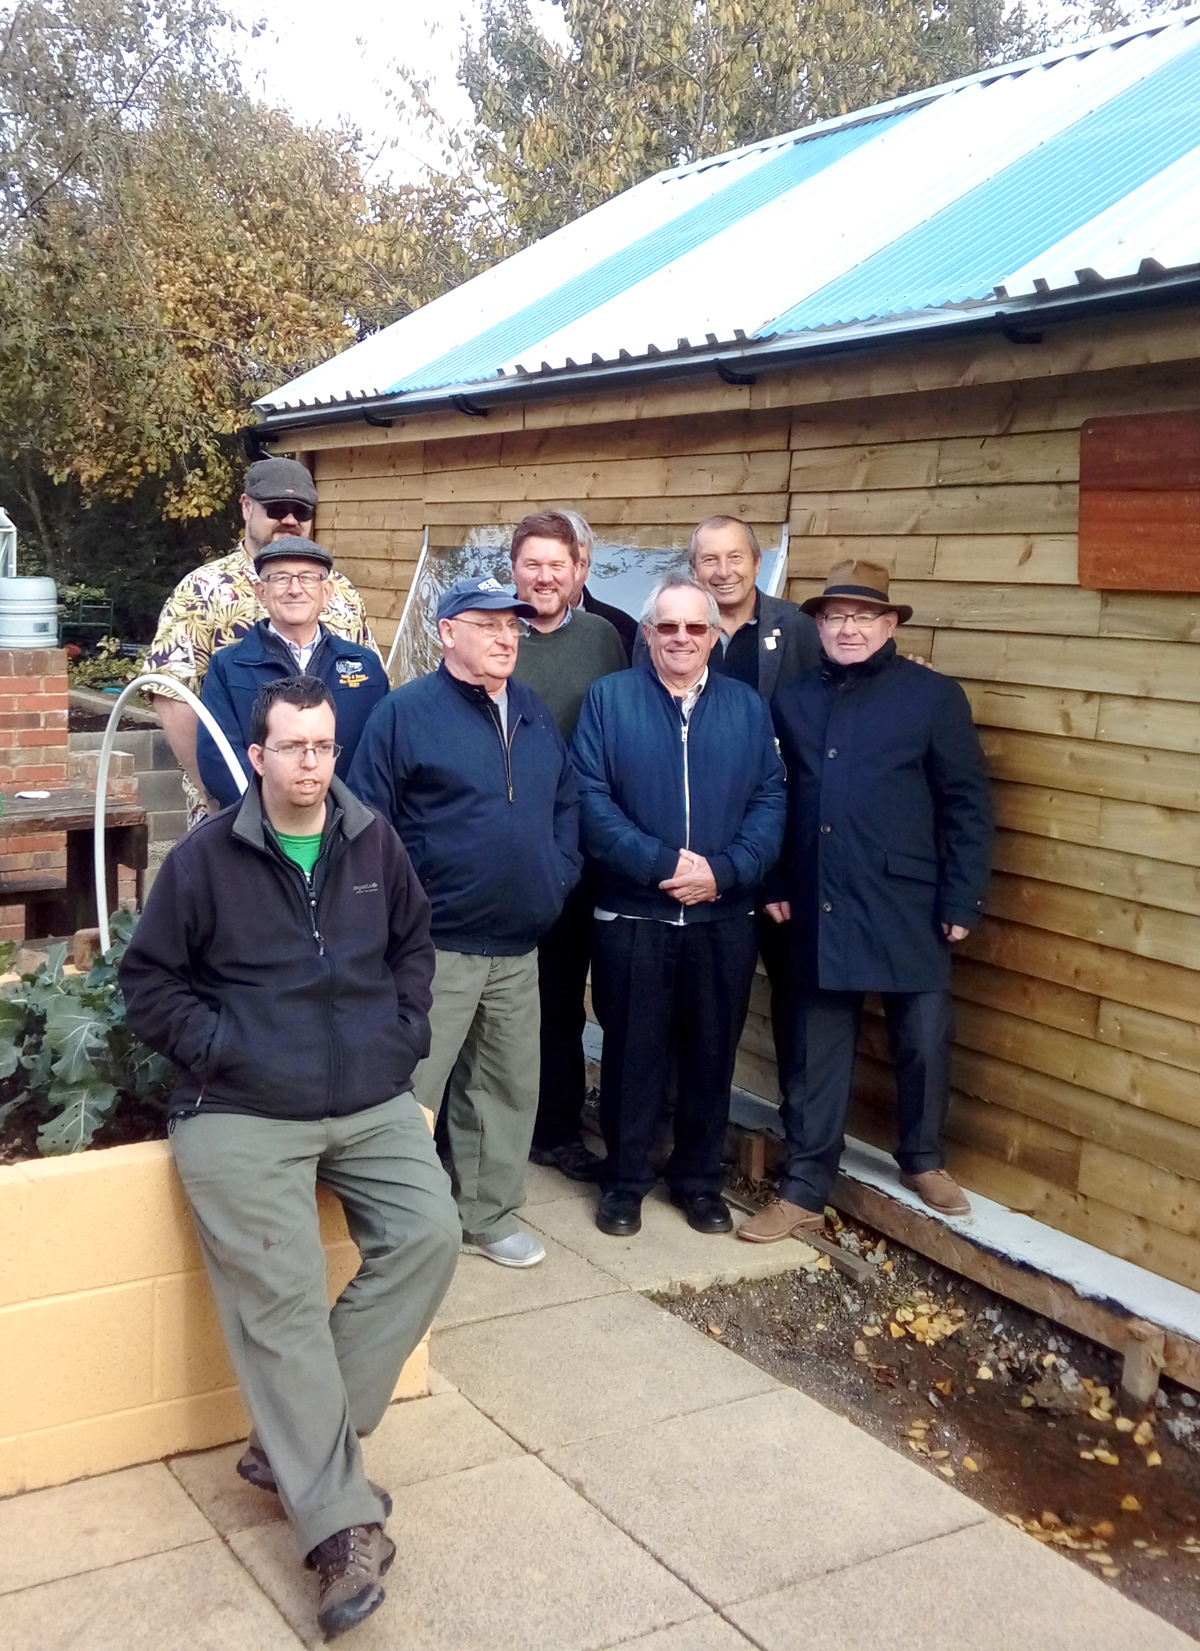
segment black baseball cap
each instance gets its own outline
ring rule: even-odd
[[[438,601],[437,620],[450,619],[469,611],[511,611],[523,618],[534,618],[538,611],[533,605],[522,601],[511,591],[493,577],[459,579],[444,592]]]
[[[272,457],[255,461],[247,470],[244,488],[245,494],[258,503],[289,502],[306,504],[315,509],[318,503],[318,495],[311,475],[307,468],[296,460],[280,457]]]
[[[258,552],[253,563],[255,572],[261,574],[264,565],[272,561],[301,559],[318,563],[328,573],[332,571],[333,561],[331,554],[323,547],[311,540],[295,535],[287,535],[271,542]]]

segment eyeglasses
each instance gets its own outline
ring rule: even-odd
[[[315,571],[305,571],[303,572],[270,572],[261,576],[262,583],[275,589],[289,588],[294,582],[309,590],[314,589],[325,581],[328,577],[326,573]]]
[[[832,629],[839,630],[852,621],[858,629],[865,629],[886,614],[890,610],[881,609],[873,611],[848,614],[822,614],[823,623]]]
[[[306,523],[314,519],[316,508],[306,503],[289,501],[267,502],[263,507],[271,520],[278,522],[291,518],[300,523]]]
[[[342,747],[332,740],[314,742],[286,741],[274,746],[264,745],[264,749],[279,755],[287,761],[301,761],[310,753],[317,759],[325,760],[336,759],[341,753]]]
[[[710,631],[711,627],[708,623],[700,622],[686,622],[681,620],[677,621],[656,622],[652,628],[661,636],[670,637],[683,630],[689,637],[698,638],[705,636]]]
[[[493,638],[503,636],[523,638],[529,635],[530,629],[528,622],[518,617],[507,622],[498,620],[479,620],[469,619],[464,616],[454,616],[454,622],[460,622],[473,626]]]

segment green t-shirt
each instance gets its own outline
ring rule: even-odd
[[[299,835],[291,835],[276,831],[276,836],[285,855],[300,867],[306,878],[310,878],[314,867],[319,857],[322,838],[322,833]]]

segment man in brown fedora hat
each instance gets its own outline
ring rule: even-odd
[[[868,991],[882,996],[896,1074],[899,1121],[897,1156],[905,1186],[946,1216],[969,1213],[968,1201],[943,1167],[942,1132],[949,1092],[950,946],[967,935],[984,906],[992,836],[992,813],[983,758],[965,694],[956,682],[898,655],[893,632],[912,617],[912,608],[890,600],[888,570],[871,562],[846,560],[832,570],[823,593],[802,604],[815,617],[824,655],[818,667],[777,692],[772,709],[787,775],[788,827],[767,912],[788,927],[793,982],[783,1116],[789,1153],[777,1200],[741,1227],[740,1237],[762,1243],[820,1227],[841,1154],[863,998]]]

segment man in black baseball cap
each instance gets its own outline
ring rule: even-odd
[[[361,800],[383,813],[398,831],[431,902],[436,961],[431,1018],[431,1051],[413,1075],[417,1100],[437,1112],[449,1079],[447,1118],[451,1175],[466,1251],[512,1268],[532,1267],[546,1256],[543,1244],[517,1223],[539,1089],[538,940],[556,922],[566,896],[579,879],[578,802],[567,749],[547,705],[529,686],[512,679],[522,632],[536,611],[493,578],[461,579],[444,592],[436,609],[444,659],[438,670],[391,693],[370,715],[347,781]]]
[[[269,457],[250,464],[240,501],[244,525],[243,537],[232,553],[193,570],[180,581],[164,605],[145,668],[175,678],[199,697],[211,660],[219,650],[242,640],[263,616],[253,564],[266,548],[285,539],[312,541],[318,494],[309,470],[294,459]],[[183,773],[189,827],[206,817],[206,795],[197,760],[198,716],[186,702],[164,690],[153,693],[152,702]],[[359,594],[343,575],[332,571],[321,623],[332,633],[358,648],[378,654]]]

